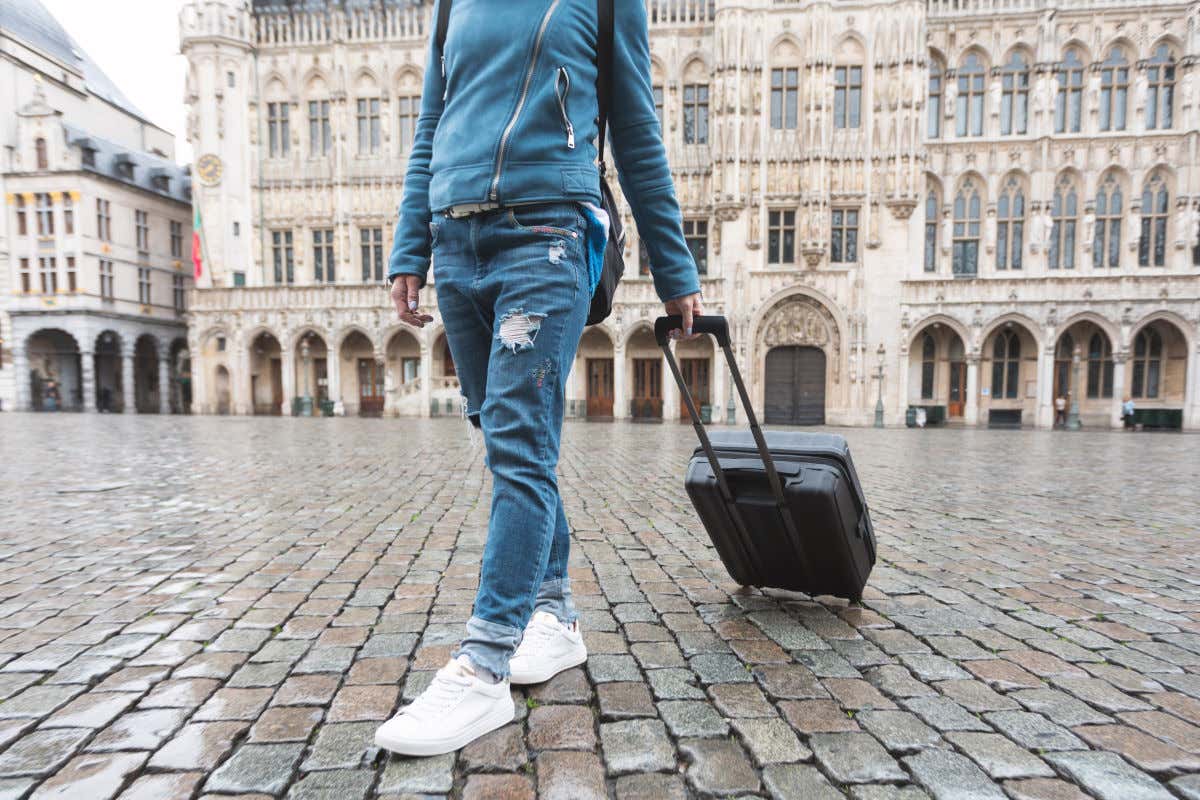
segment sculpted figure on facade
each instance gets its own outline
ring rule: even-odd
[[[1085,252],[1091,252],[1094,235],[1096,218],[1094,206],[1089,203],[1086,207],[1083,219],[1082,244]]]

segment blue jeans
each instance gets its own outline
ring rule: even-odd
[[[575,620],[567,571],[569,531],[556,479],[566,380],[574,360],[591,301],[585,240],[587,218],[575,202],[553,202],[483,212],[459,219],[435,213],[431,222],[433,268],[438,304],[469,418],[482,429],[486,452],[485,461],[493,476],[492,504],[477,596],[464,640],[453,656],[466,653],[473,662],[502,678],[509,674],[509,661],[534,610],[546,610],[567,624]]]

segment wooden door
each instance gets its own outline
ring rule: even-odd
[[[381,416],[383,411],[385,393],[384,386],[384,367],[373,359],[361,358],[358,361],[359,416]]]
[[[963,417],[965,408],[966,384],[966,363],[962,361],[951,361],[950,366],[950,380],[948,392],[948,417]]]
[[[769,424],[822,425],[825,421],[825,382],[826,360],[824,352],[818,348],[801,346],[779,346],[771,349],[766,356],[765,421]]]
[[[635,358],[633,362],[634,370],[634,390],[631,402],[631,417],[635,419],[662,419],[662,387],[661,383],[662,371],[662,358]]]
[[[280,358],[272,358],[270,361],[270,375],[271,387],[272,407],[269,413],[272,415],[280,415],[282,412],[283,394],[282,377],[282,363]]]
[[[683,358],[679,363],[684,382],[692,396],[697,412],[700,413],[702,405],[708,405],[710,401],[710,358]],[[681,422],[691,423],[686,403],[681,392],[679,412]]]
[[[613,375],[614,363],[612,358],[587,358],[587,377],[586,414],[588,418],[612,418],[614,401],[614,379]]]

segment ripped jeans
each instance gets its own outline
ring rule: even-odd
[[[453,656],[466,653],[474,663],[501,677],[509,675],[509,661],[534,610],[546,610],[567,624],[575,620],[567,573],[569,531],[556,479],[566,380],[582,334],[591,301],[585,241],[587,220],[578,203],[567,201],[495,209],[455,219],[436,212],[431,222],[433,269],[439,309],[470,420],[482,429],[486,452],[485,461],[493,476],[492,503],[479,587],[465,637]]]

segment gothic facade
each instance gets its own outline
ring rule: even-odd
[[[1088,427],[1118,426],[1122,401],[1130,396],[1148,424],[1200,428],[1200,74],[1200,2],[1152,0],[648,0],[653,80],[687,236],[701,270],[707,310],[730,317],[737,355],[757,410],[770,424],[871,424],[880,406],[887,424],[904,424],[914,406],[954,424],[1051,427],[1065,404]],[[196,197],[213,266],[194,291],[188,320],[197,412],[326,413],[423,415],[459,412],[456,379],[440,325],[412,331],[397,324],[381,284],[419,103],[431,9],[428,4],[247,4],[233,0],[192,0],[181,12],[181,42],[188,61],[189,136],[199,161]],[[659,310],[628,207],[622,203],[629,231],[626,274],[613,318],[585,332],[571,378],[567,408],[574,417],[679,419],[682,405],[649,329]],[[733,414],[730,381],[710,342],[677,345],[685,378],[714,418]],[[436,308],[432,285],[423,306]]]

